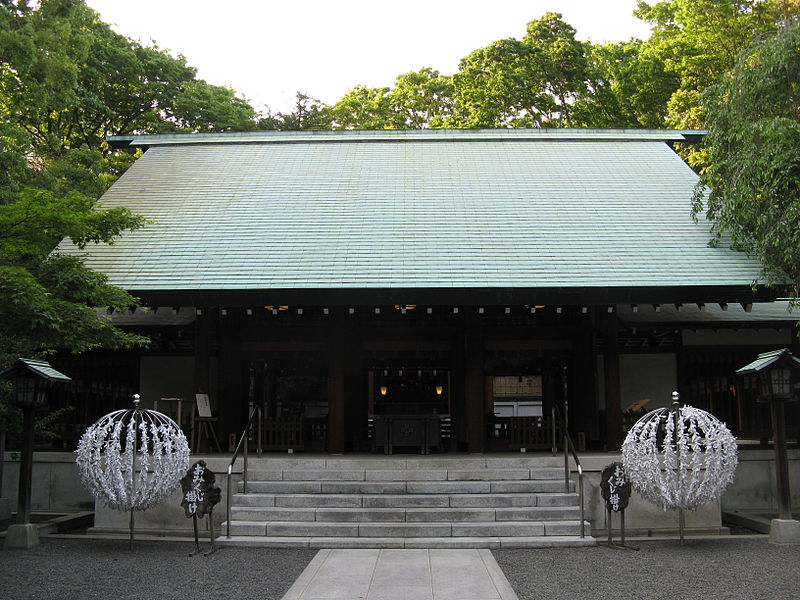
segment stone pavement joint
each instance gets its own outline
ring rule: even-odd
[[[319,551],[285,595],[282,600],[516,600],[517,596],[488,549],[324,549]]]

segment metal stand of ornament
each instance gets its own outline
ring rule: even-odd
[[[189,447],[186,437],[180,428],[172,419],[157,411],[140,409],[140,396],[136,393],[133,397],[133,409],[115,411],[106,415],[87,429],[80,439],[76,452],[81,481],[94,497],[113,509],[130,512],[129,527],[131,549],[134,541],[135,510],[142,511],[165,500],[177,486],[181,476],[189,466]]]
[[[202,552],[199,541],[198,520],[207,514],[209,524],[211,549],[203,555],[208,556],[216,551],[213,518],[213,508],[221,500],[221,488],[214,487],[215,475],[207,466],[205,462],[201,460],[193,464],[188,470],[180,482],[183,493],[183,498],[181,504],[184,508],[186,516],[192,518],[195,542],[195,550],[189,554],[193,556]]]
[[[680,543],[684,544],[685,510],[694,510],[704,504],[718,499],[733,480],[738,462],[736,440],[726,426],[710,413],[687,405],[681,406],[678,392],[672,392],[672,407],[651,411],[638,420],[628,433],[622,447],[623,463],[634,489],[646,499],[666,509],[674,509],[678,512]]]
[[[601,494],[606,504],[607,516],[607,541],[604,545],[610,548],[638,550],[639,548],[626,544],[625,535],[625,510],[629,502],[632,487],[630,480],[625,472],[623,464],[619,462],[614,462],[604,468],[601,474],[601,480],[600,484]],[[621,540],[619,544],[613,542],[612,535],[612,512],[620,512],[620,524]]]

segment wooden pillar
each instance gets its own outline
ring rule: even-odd
[[[467,414],[465,398],[466,364],[464,338],[462,329],[455,329],[451,340],[452,358],[450,380],[450,410],[452,421],[453,450],[458,451],[465,449],[467,440]]]
[[[618,322],[616,313],[604,315],[604,336],[605,340],[604,357],[604,377],[606,416],[606,450],[611,451],[618,451],[621,447],[623,441],[621,399],[620,367],[618,343]]]
[[[198,309],[195,322],[194,345],[194,392],[211,394],[212,406],[215,410],[219,410],[219,399],[216,393],[212,394],[211,385],[210,350],[211,344],[212,314],[212,309],[206,307]],[[193,397],[190,401],[194,401]]]
[[[563,364],[554,351],[546,351],[544,355],[542,374],[543,397],[544,401],[543,406],[545,414],[549,415],[553,405],[557,406],[562,416],[569,418],[571,417],[565,414],[563,378]]]
[[[686,403],[691,397],[689,386],[690,384],[685,363],[685,357],[683,339],[683,329],[676,330],[675,343],[676,371],[675,375],[676,387],[675,391],[679,391],[682,397],[687,397]]]
[[[242,340],[242,311],[235,309],[220,310],[219,317],[220,339],[218,410],[220,440],[223,445],[227,444],[228,437],[231,433],[235,434],[237,441],[243,430],[247,419],[248,401],[243,383],[244,378]]]
[[[484,342],[479,322],[475,315],[465,315],[464,342],[465,355],[464,390],[466,409],[468,449],[470,453],[484,453],[486,444],[485,386],[484,373]]]
[[[569,397],[571,414],[575,427],[575,433],[584,432],[588,441],[599,437],[598,424],[598,413],[596,359],[594,350],[595,332],[594,314],[590,312],[579,317],[579,329],[574,339],[575,343],[569,370]]]
[[[332,454],[343,454],[345,447],[345,407],[347,362],[346,357],[346,338],[345,319],[342,309],[334,309],[327,351],[328,355],[328,375],[327,379],[328,409],[327,451]]]
[[[211,335],[211,318],[209,307],[197,308],[194,326],[194,333],[193,390],[194,394],[202,393],[208,394],[211,405],[212,414],[218,417],[220,404],[219,397],[217,390],[211,391],[210,359]],[[196,425],[194,419],[197,413],[196,404],[196,396],[186,398],[192,420],[192,430],[190,434],[190,447],[192,451],[197,451],[199,433],[194,429]],[[221,446],[225,446],[227,440],[223,436]],[[210,425],[216,428],[217,422]]]
[[[364,451],[369,450],[369,446],[365,444],[367,437],[367,419],[369,414],[366,376],[364,368],[364,353],[362,340],[356,333],[353,327],[346,323],[345,374],[346,372],[345,391],[346,397],[344,417],[346,433],[345,444],[347,450],[356,451]]]

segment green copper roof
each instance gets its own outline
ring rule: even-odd
[[[791,351],[787,347],[780,350],[774,350],[770,352],[764,352],[758,355],[757,359],[735,371],[740,375],[745,375],[748,373],[756,373],[763,370],[779,361],[783,359],[787,360],[791,364],[800,369],[800,359],[793,355]]]
[[[131,290],[212,290],[446,288],[551,288],[576,290],[621,287],[748,286],[758,276],[759,266],[743,254],[708,246],[708,226],[690,221],[690,200],[698,178],[667,143],[698,132],[586,130],[434,130],[430,131],[267,132],[186,136],[137,136],[126,140],[149,148],[101,199],[104,206],[126,206],[151,221],[144,229],[126,234],[115,244],[89,248],[88,266],[107,274],[111,282]],[[64,242],[63,252],[79,252]]]
[[[788,348],[778,350],[772,351],[759,354],[756,360],[741,368],[736,371],[737,374],[741,374],[756,373],[770,366],[783,359],[794,365],[800,369],[800,358],[794,356]]]
[[[48,381],[61,382],[71,381],[71,378],[56,370],[47,362],[42,360],[18,358],[13,365],[0,372],[0,378],[7,379],[23,375],[35,374],[37,376]]]

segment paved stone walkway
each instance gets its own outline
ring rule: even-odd
[[[433,600],[518,600],[516,595],[489,550],[454,549],[368,549],[336,550],[320,550],[282,600]]]

